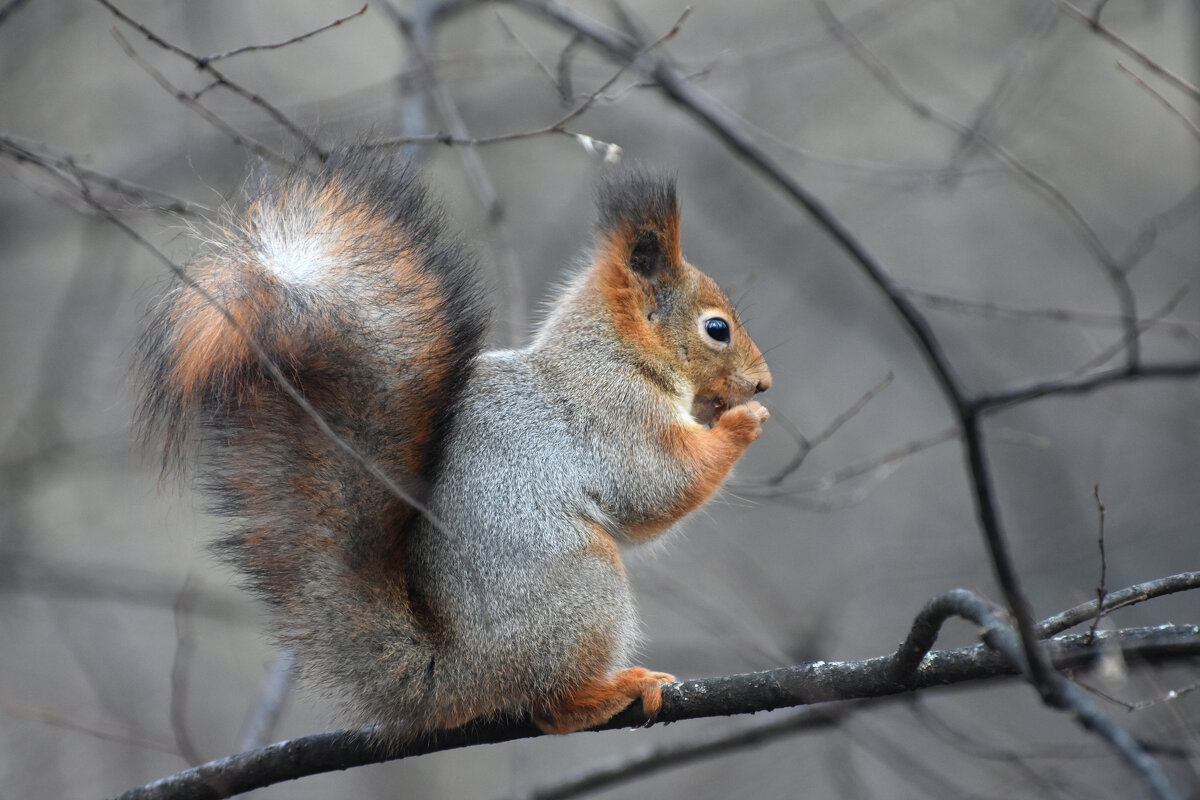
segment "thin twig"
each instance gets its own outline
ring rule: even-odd
[[[1088,633],[1089,639],[1094,639],[1099,625],[1104,614],[1104,601],[1107,593],[1106,586],[1106,577],[1107,567],[1104,536],[1105,530],[1106,507],[1100,497],[1099,484],[1095,484],[1093,488],[1093,496],[1097,507],[1098,525],[1099,575],[1096,589],[1097,593],[1096,614]]]
[[[57,711],[11,703],[5,703],[2,708],[5,715],[39,722],[62,729],[74,731],[102,740],[115,742],[135,747],[177,756],[181,755],[177,749],[141,735],[113,730],[107,727],[79,722]]]
[[[196,55],[167,41],[144,25],[123,12],[109,0],[96,0],[119,19],[137,30],[150,41],[161,48],[190,61],[200,70],[210,75],[217,85],[225,88],[263,110],[280,125],[298,139],[307,151],[322,161],[327,160],[328,152],[280,110],[256,93],[231,80],[212,65],[211,58]],[[171,85],[169,91],[182,101],[185,94]],[[166,87],[170,84],[163,78],[158,81]],[[200,95],[210,86],[191,98],[193,102]],[[129,53],[133,48],[125,47]]]
[[[1144,219],[1139,227],[1139,231],[1119,259],[1122,269],[1128,274],[1153,248],[1162,229],[1176,226],[1194,216],[1200,207],[1200,183],[1194,187],[1179,201],[1165,210]]]
[[[848,408],[840,414],[824,429],[814,437],[808,438],[800,434],[798,430],[792,429],[798,443],[797,452],[791,461],[776,473],[766,478],[762,482],[771,485],[778,485],[787,477],[800,468],[809,453],[816,447],[827,440],[839,429],[863,410],[867,404],[889,386],[893,380],[893,374],[889,371],[881,381],[869,389]],[[788,427],[792,423],[787,422]]]
[[[420,142],[475,147],[505,143],[552,134],[563,134],[577,139],[582,135],[567,129],[569,124],[582,115],[604,96],[605,92],[614,85],[629,68],[633,61],[621,64],[617,71],[566,114],[551,124],[535,129],[486,137],[474,137],[449,133],[434,133],[375,140],[365,143],[367,148],[390,148]],[[656,41],[640,52],[649,52],[677,34],[692,9],[689,5],[671,28]]]
[[[1038,5],[1033,12],[1035,18],[1026,30],[1015,37],[1015,43],[1004,57],[1004,68],[999,78],[979,105],[972,118],[966,123],[967,133],[960,135],[960,141],[949,161],[949,167],[956,172],[961,171],[961,166],[975,151],[979,136],[992,127],[992,121],[1003,100],[1010,95],[1030,66],[1035,46],[1041,44],[1043,38],[1052,27],[1057,16],[1048,5]]]
[[[972,314],[988,318],[1023,320],[1042,320],[1059,323],[1099,328],[1124,327],[1126,321],[1119,315],[1058,307],[1026,307],[988,301],[981,301],[933,290],[905,287],[904,292],[932,308],[963,314]],[[1200,323],[1178,320],[1162,319],[1161,312],[1140,321],[1146,331],[1159,331],[1177,338],[1200,339]],[[1170,306],[1176,306],[1190,290],[1186,283],[1172,296]]]
[[[527,302],[524,284],[524,272],[508,229],[503,223],[503,210],[498,193],[476,148],[459,148],[457,152],[463,168],[484,210],[508,291],[509,335],[514,344],[523,344],[519,341],[527,327]],[[469,138],[468,127],[453,98],[437,78],[432,65],[432,25],[428,6],[420,7],[413,15],[403,16],[389,3],[384,3],[397,21],[397,26],[413,53],[414,64],[422,74],[420,87],[430,98],[451,135],[457,138]]]
[[[981,131],[975,130],[920,100],[850,31],[840,23],[825,0],[813,0],[831,34],[845,45],[848,52],[860,62],[885,89],[919,116],[983,146],[1006,167],[1059,210],[1078,233],[1082,242],[1091,250],[1108,280],[1119,303],[1125,324],[1127,363],[1134,364],[1140,359],[1140,346],[1136,329],[1137,311],[1136,298],[1120,264],[1072,201],[1052,182],[1025,164],[1008,150]]]
[[[1076,683],[1091,693],[1105,700],[1121,707],[1130,712],[1139,711],[1165,703],[1175,701],[1195,691],[1200,690],[1200,682],[1195,683],[1181,688],[1168,690],[1161,695],[1150,699],[1132,703],[1117,698],[1091,685],[1077,679]]]
[[[935,711],[932,703],[925,702],[926,696],[915,696],[912,702],[906,706],[930,733],[946,745],[974,758],[1006,762],[1017,768],[1027,767],[1028,761],[1052,759],[1057,760],[1089,758],[1103,759],[1108,757],[1107,753],[1089,744],[1070,745],[1040,741],[1021,741],[1019,745],[1006,745],[983,741],[978,736],[978,720],[965,719],[960,722],[952,723],[946,719],[951,710],[940,703]]]
[[[887,451],[852,463],[817,477],[785,485],[778,483],[730,483],[731,488],[738,492],[757,497],[778,497],[806,493],[827,491],[840,484],[903,460],[915,454],[957,438],[959,432],[957,426],[952,426],[931,435],[911,441]]]
[[[187,720],[187,710],[190,670],[196,647],[195,637],[192,629],[190,585],[193,577],[189,573],[178,593],[173,608],[176,644],[171,673],[170,720],[172,730],[178,750],[190,765],[195,766],[203,762],[191,737]]]
[[[1138,86],[1147,92],[1184,124],[1195,137],[1200,138],[1200,125],[1185,115],[1163,95],[1152,87],[1123,64],[1119,60],[1116,64],[1118,69],[1132,78]]]
[[[1125,339],[1123,335],[1122,337],[1070,372],[1069,375],[1082,375],[1100,367],[1118,356],[1125,348]],[[1165,316],[1173,311],[1188,292],[1188,287],[1185,285],[1167,300],[1163,306],[1148,317],[1138,321],[1136,334],[1140,336],[1162,321]]]
[[[44,150],[44,146],[22,141],[14,137],[0,134],[0,154],[6,155],[19,163],[27,163],[72,176],[77,180],[93,182],[108,191],[118,194],[125,201],[134,201],[144,204],[145,210],[174,215],[187,215],[194,214],[201,210],[199,205],[159,190],[80,166],[77,156],[36,152],[34,147]]]
[[[1074,18],[1086,24],[1097,34],[1134,58],[1145,67],[1196,99],[1200,101],[1200,88],[1154,61],[1101,23],[1098,15],[1104,4],[1102,2],[1095,15],[1089,15],[1067,0],[1055,0],[1059,7]]]
[[[250,52],[279,49],[305,40],[336,27],[364,14],[368,9],[368,5],[364,4],[362,8],[353,13],[337,19],[325,25],[282,42],[270,44],[246,45],[221,54],[200,57],[206,64]]]
[[[1087,393],[1116,384],[1148,379],[1193,379],[1200,375],[1200,360],[1150,363],[1142,362],[1133,366],[1124,366],[1090,373],[1080,376],[1066,376],[1014,384],[1006,388],[991,391],[968,402],[968,407],[976,411],[983,411],[1023,403],[1035,399],[1058,395]]]
[[[73,566],[63,562],[46,562],[33,557],[8,554],[0,558],[0,594],[19,594],[50,597],[66,601],[82,602],[90,605],[113,604],[154,609],[171,608],[177,597],[178,585],[156,573],[124,565],[120,568],[98,569],[95,564]],[[197,602],[194,614],[230,623],[250,622],[244,605],[234,600],[229,593],[210,588],[200,587],[192,590]]]
[[[654,743],[590,766],[567,778],[521,794],[518,800],[565,800],[598,791],[668,769],[699,760],[728,755],[740,750],[764,745],[777,739],[824,729],[840,724],[853,712],[863,707],[866,701],[854,701],[835,710],[819,711],[807,710],[780,717],[770,716],[753,720],[731,729],[706,730],[696,736],[677,742]]]
[[[543,63],[537,55],[512,28],[497,8],[493,14],[503,33],[519,47],[537,67],[539,72],[546,77],[557,93],[563,96],[563,88],[553,71]]]
[[[242,134],[197,100],[194,94],[185,91],[176,86],[159,71],[142,58],[123,35],[115,27],[110,32],[126,55],[165,90],[183,104],[197,113],[212,125],[224,133],[236,144],[247,148],[261,157],[283,165],[291,165],[290,160],[266,145]],[[98,0],[103,3],[107,0]]]
[[[912,752],[911,748],[898,742],[897,738],[905,740],[906,732],[875,723],[861,715],[838,730],[840,734],[859,748],[865,751],[888,768],[894,781],[902,782],[912,787],[916,791],[910,795],[931,798],[973,798],[975,794],[965,778],[955,778],[925,754]],[[871,797],[871,792],[860,790],[848,795],[852,797]],[[890,792],[896,792],[896,787],[889,785]]]
[[[244,724],[238,747],[239,751],[246,751],[264,746],[271,740],[275,727],[291,689],[295,670],[295,656],[292,650],[279,650],[262,684],[259,695]]]

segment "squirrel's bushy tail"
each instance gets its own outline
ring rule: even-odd
[[[313,172],[295,171],[281,178],[262,178],[252,190],[244,217],[224,224],[205,255],[188,266],[189,282],[182,282],[155,307],[138,348],[139,422],[145,434],[165,437],[165,466],[177,465],[198,445],[200,479],[219,512],[236,520],[235,529],[216,547],[277,611],[278,631],[296,648],[316,682],[368,703],[371,676],[350,674],[407,641],[415,645],[429,611],[407,589],[404,534],[416,511],[400,494],[419,500],[438,469],[443,444],[487,321],[471,261],[443,228],[441,215],[412,171],[395,158],[346,151]],[[281,386],[250,343],[251,339],[340,439],[404,490],[399,494],[339,445]],[[405,697],[375,697],[403,708]],[[376,692],[403,692],[403,680]],[[391,668],[403,672],[417,667],[396,662]]]

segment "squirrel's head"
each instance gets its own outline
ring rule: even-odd
[[[730,300],[712,279],[683,259],[681,251],[679,212],[673,180],[629,171],[605,182],[599,189],[596,257],[590,272],[613,317],[619,339],[627,345],[644,377],[689,404],[692,416],[701,424],[712,425],[727,408],[743,403],[771,386],[771,376],[762,355],[742,325]]]

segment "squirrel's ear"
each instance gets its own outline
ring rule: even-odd
[[[647,280],[650,284],[654,285],[658,283],[663,273],[669,268],[671,259],[669,253],[665,252],[661,232],[652,229],[644,228],[636,233],[628,260],[629,268],[636,274]]]
[[[641,171],[627,171],[610,178],[600,185],[597,195],[599,245],[621,254],[630,270],[653,286],[681,266],[679,213],[674,181],[671,177],[651,176]]]

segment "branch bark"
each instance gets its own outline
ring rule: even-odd
[[[635,705],[595,730],[643,727],[698,718],[728,716],[810,704],[903,695],[928,688],[1003,678],[1021,674],[1012,657],[984,645],[920,653],[942,620],[972,606],[987,607],[985,602],[964,590],[954,590],[930,602],[899,653],[859,661],[837,662],[819,661],[766,671],[677,682],[663,687],[663,707],[651,718]],[[216,800],[277,783],[316,774],[458,748],[543,736],[542,732],[526,720],[488,720],[401,744],[389,741],[375,728],[346,729],[301,737],[201,765],[115,796],[112,800]],[[1083,669],[1116,651],[1130,661],[1159,662],[1200,656],[1200,625],[1169,625],[1098,632],[1093,641],[1086,633],[1053,638],[1044,643],[1044,654],[1056,669]],[[989,624],[987,639],[1007,635],[1011,646],[1016,634],[996,616]]]

